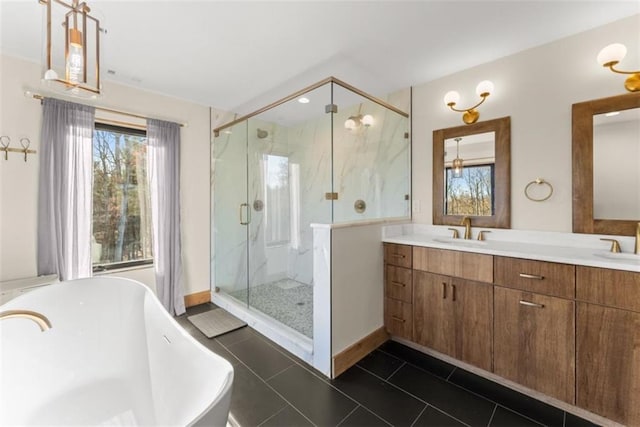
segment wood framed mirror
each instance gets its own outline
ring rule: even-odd
[[[572,104],[572,138],[573,232],[580,233],[618,235],[634,235],[637,224],[640,220],[640,92],[638,92]]]
[[[465,216],[471,217],[473,226],[499,228],[510,228],[510,217],[511,197],[510,188],[510,116],[502,118],[433,131],[433,223],[437,225],[459,225]],[[462,160],[462,171],[456,173],[454,159]]]

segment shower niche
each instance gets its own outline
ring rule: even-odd
[[[408,114],[393,105],[409,106],[409,90],[399,92],[382,101],[334,78],[328,78],[244,117],[229,122],[214,129],[211,153],[211,254],[212,300],[238,316],[303,359],[313,364],[313,354],[330,344],[331,314],[323,315],[318,310],[326,310],[327,300],[319,309],[318,278],[314,276],[314,251],[317,261],[318,241],[314,242],[314,227],[348,226],[410,216],[410,147]]]

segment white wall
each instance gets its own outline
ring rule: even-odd
[[[209,290],[209,163],[210,119],[208,107],[128,87],[104,82],[104,96],[97,101],[98,105],[123,110],[161,119],[188,123],[187,127],[182,128],[181,163],[181,193],[182,239],[185,294]],[[30,156],[26,164],[19,154],[10,153],[8,162],[0,158],[0,281],[36,276],[37,191],[39,153]],[[36,150],[40,150],[41,107],[38,101],[24,96],[24,89],[29,88],[40,92],[40,65],[15,58],[2,55],[0,59],[0,135],[11,136],[13,146],[19,146],[18,136],[28,136]],[[135,278],[154,288],[153,270],[148,268],[123,273],[119,275]]]
[[[412,185],[414,204],[413,221],[420,223],[432,223],[432,130],[462,125],[461,114],[452,112],[444,105],[443,96],[448,90],[456,90],[461,93],[460,109],[476,102],[475,87],[481,80],[490,79],[495,85],[495,91],[479,109],[480,121],[511,115],[511,163],[512,228],[570,232],[572,228],[571,143],[571,107],[574,103],[626,93],[623,86],[624,78],[614,74],[597,64],[596,57],[600,49],[611,43],[618,42],[627,45],[628,53],[620,66],[625,69],[637,69],[640,64],[640,15],[636,15],[550,44],[535,48],[414,87],[412,116],[413,136],[413,174]],[[530,202],[524,195],[524,186],[537,177],[542,177],[554,186],[554,194],[548,201],[541,203]],[[419,212],[414,211],[419,204]]]

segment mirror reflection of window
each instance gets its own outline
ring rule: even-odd
[[[494,201],[494,187],[495,183],[494,172],[494,164],[488,164],[486,165],[477,165],[465,166],[462,170],[460,177],[454,177],[453,168],[447,167],[445,171],[446,175],[445,183],[446,187],[445,192],[445,214],[452,215],[489,216],[493,215],[495,210]]]
[[[495,212],[495,131],[485,133],[446,139],[445,144],[444,215],[492,216]]]

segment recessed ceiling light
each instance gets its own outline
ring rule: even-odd
[[[610,117],[615,116],[621,113],[617,111],[613,111],[615,112],[610,112],[605,114],[606,117]]]
[[[309,99],[305,97],[302,97],[298,99],[298,102],[304,104],[306,104],[310,102],[310,100]]]

